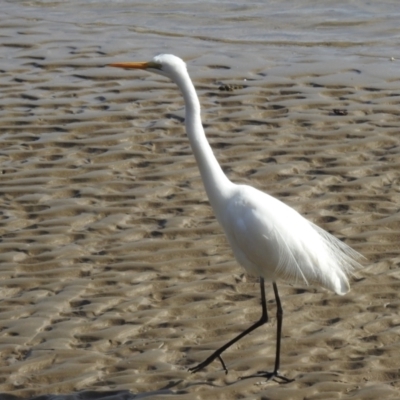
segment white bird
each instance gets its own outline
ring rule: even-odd
[[[122,62],[109,64],[114,67],[141,69],[153,72],[169,78],[178,86],[184,98],[186,132],[199,169],[206,192],[216,217],[223,229],[237,261],[250,274],[260,278],[262,315],[259,321],[217,350],[204,361],[189,370],[194,373],[201,370],[218,358],[227,374],[227,369],[221,357],[222,352],[247,334],[268,321],[264,281],[272,282],[277,306],[277,335],[275,365],[273,372],[260,372],[253,376],[270,378],[279,378],[282,383],[292,381],[279,374],[281,336],[283,313],[276,283],[277,279],[320,285],[342,296],[349,291],[348,275],[361,266],[358,261],[362,256],[344,243],[306,219],[292,208],[275,198],[248,185],[238,185],[231,182],[223,172],[206,138],[202,124],[200,103],[194,86],[190,78],[184,61],[173,55],[163,54],[157,56],[148,62]]]

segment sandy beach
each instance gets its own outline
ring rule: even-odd
[[[187,31],[158,36],[135,24],[127,25],[123,11],[88,22],[92,7],[84,6],[78,20],[60,25],[64,15],[71,16],[69,6],[22,2],[18,6],[10,2],[1,18],[0,131],[0,357],[0,400],[36,398],[41,400],[222,399],[326,400],[331,399],[398,399],[400,390],[400,84],[399,63],[389,44],[380,47],[380,40],[355,44],[354,52],[340,37],[335,45],[312,45],[308,36],[302,46],[277,44],[279,36],[261,50],[235,40],[207,41],[203,30],[188,38]],[[259,281],[246,275],[235,259],[210,207],[185,131],[183,99],[173,83],[142,71],[131,72],[105,67],[112,61],[150,60],[157,48],[184,57],[200,98],[205,131],[219,161],[231,181],[249,184],[280,199],[364,255],[364,267],[351,278],[351,292],[341,297],[317,287],[278,282],[284,310],[281,372],[295,381],[284,385],[246,377],[260,370],[272,370],[275,356],[276,308],[271,285],[266,287],[271,321],[243,339],[225,353],[228,375],[217,361],[195,375],[187,370],[260,318]],[[148,13],[162,25],[156,29],[168,31],[168,22]],[[284,28],[297,18],[290,15],[282,21]],[[377,17],[374,33],[384,22]],[[248,33],[245,19],[237,23]],[[186,12],[193,12],[193,3],[188,2]],[[186,22],[184,14],[171,17]]]

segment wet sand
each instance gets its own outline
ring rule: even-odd
[[[68,39],[59,47],[40,33],[38,43],[32,35],[8,36],[1,77],[0,140],[1,291],[0,312],[0,399],[58,395],[55,399],[127,399],[131,398],[224,399],[397,399],[400,388],[400,294],[400,189],[400,85],[397,60],[340,58],[307,48],[300,62],[268,61],[268,54],[234,59],[222,52],[181,50],[199,94],[207,136],[225,172],[233,182],[250,184],[277,197],[366,256],[365,268],[352,277],[352,291],[342,298],[317,287],[279,283],[284,312],[281,372],[296,381],[286,385],[254,379],[239,379],[261,370],[273,369],[276,323],[272,287],[266,287],[271,320],[224,353],[229,374],[225,375],[218,361],[194,376],[187,371],[260,317],[258,281],[245,275],[236,262],[210,207],[183,126],[183,101],[175,86],[163,78],[140,72],[127,72],[104,67],[110,61],[133,59],[129,50],[97,48]],[[22,32],[17,18],[2,27],[3,32]],[[220,85],[233,85],[233,91],[220,90]]]

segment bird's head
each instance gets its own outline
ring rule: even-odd
[[[149,71],[169,78],[176,82],[177,79],[182,73],[187,71],[185,62],[180,58],[170,54],[161,54],[154,57],[151,61],[145,62],[120,62],[109,64],[109,66],[122,68],[129,69],[140,69]]]

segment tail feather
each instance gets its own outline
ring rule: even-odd
[[[301,251],[301,241],[293,244],[287,243],[284,239],[283,235],[276,229],[274,231],[276,242],[279,246],[279,261],[275,271],[276,276],[283,279],[296,282],[301,281],[307,285],[317,283],[328,289],[333,291],[340,295],[346,294],[350,289],[348,277],[357,269],[362,268],[360,261],[365,258],[349,246],[324,230],[314,224],[310,223],[310,226],[316,236],[309,232],[311,236],[307,236],[310,240],[313,236],[314,243],[312,249],[306,241]]]

